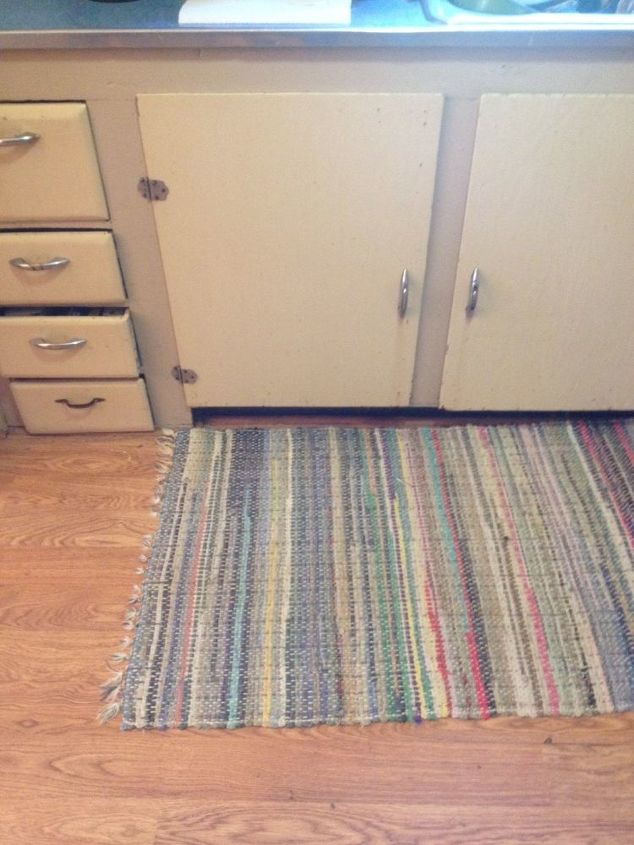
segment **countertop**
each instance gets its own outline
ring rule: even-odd
[[[248,47],[352,47],[385,46],[422,47],[427,46],[538,47],[630,47],[634,46],[634,15],[632,26],[596,30],[566,26],[532,28],[527,26],[450,26],[427,22],[418,0],[353,0],[351,25],[327,27],[264,26],[180,27],[177,16],[183,0],[134,0],[130,2],[111,3],[88,0],[1,0],[0,5],[0,50],[17,49],[77,49]]]

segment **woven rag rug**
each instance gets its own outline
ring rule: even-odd
[[[121,709],[124,728],[291,726],[425,720],[441,717],[486,718],[495,715],[590,714],[634,709],[634,420],[485,426],[377,428],[192,429],[175,434],[172,467],[164,482],[159,526],[153,541],[138,606],[127,622],[135,631],[126,669],[107,690],[109,716]]]

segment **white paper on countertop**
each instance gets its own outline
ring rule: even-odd
[[[186,25],[230,24],[258,24],[298,24],[351,25],[351,0],[186,0],[179,13],[179,24]]]

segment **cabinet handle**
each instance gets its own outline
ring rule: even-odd
[[[96,397],[85,403],[74,403],[67,399],[63,398],[55,400],[56,403],[62,404],[72,409],[86,409],[91,407],[99,403],[107,401],[103,398]]]
[[[475,311],[477,304],[480,284],[479,275],[479,269],[477,266],[472,272],[469,283],[469,295],[466,310],[467,314],[471,314]]]
[[[408,270],[404,268],[400,281],[400,289],[398,309],[399,318],[403,319],[406,314],[408,304],[409,288],[409,283]]]
[[[4,138],[0,138],[0,147],[4,147],[28,145],[32,144],[37,141],[40,137],[37,133],[27,132],[22,134],[11,137]]]
[[[56,257],[42,263],[32,263],[21,257],[17,257],[9,260],[9,264],[14,267],[22,270],[33,271],[41,271],[59,268],[67,266],[70,262],[70,259],[63,257]]]
[[[51,350],[62,350],[80,348],[84,346],[87,342],[87,340],[82,338],[73,338],[66,341],[57,343],[53,342],[49,342],[42,338],[34,338],[29,342],[32,346],[40,349]]]

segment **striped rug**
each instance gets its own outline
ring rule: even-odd
[[[634,709],[634,641],[633,466],[634,422],[612,422],[406,428],[197,429],[178,432],[138,610],[131,610],[129,624],[135,630],[120,703],[124,728],[291,726],[425,720],[442,717],[487,718],[493,715],[591,714]]]

